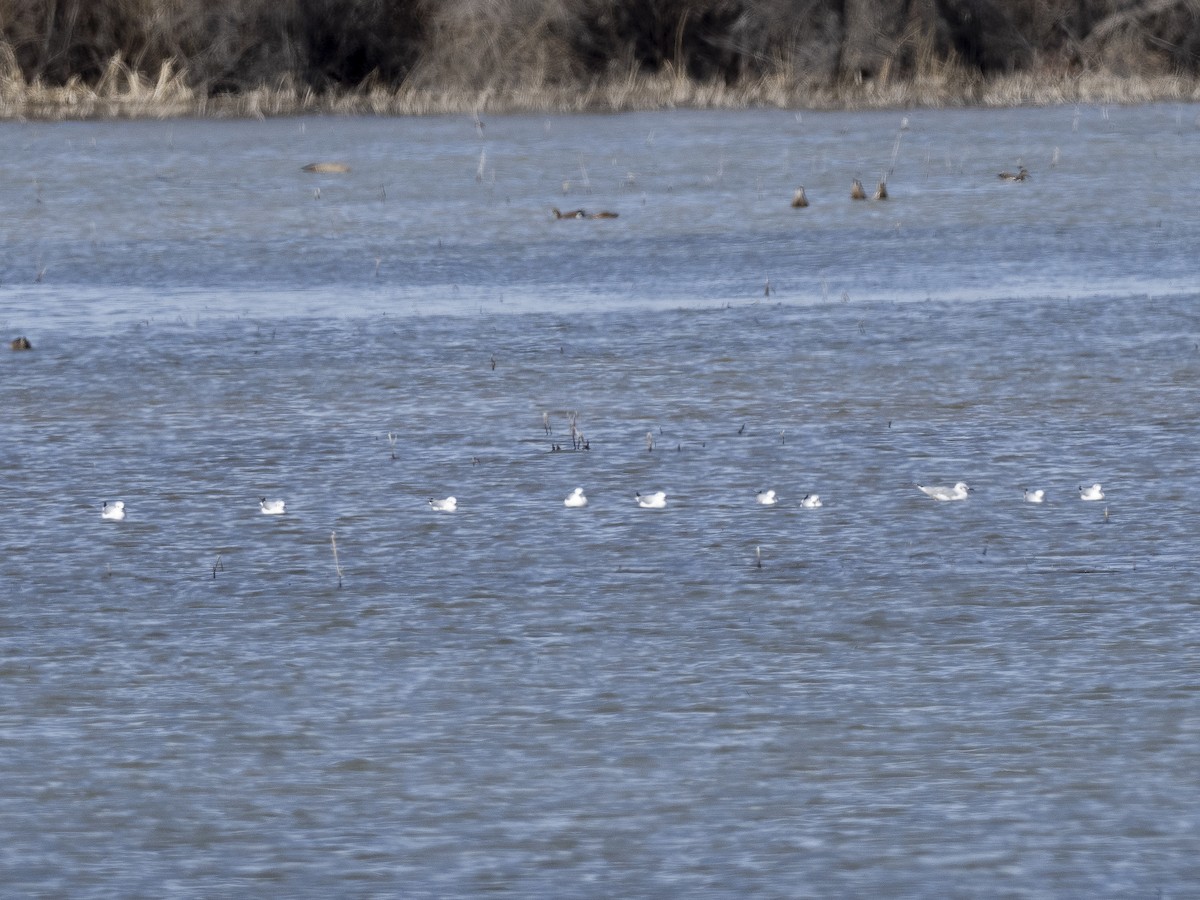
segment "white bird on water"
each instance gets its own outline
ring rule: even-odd
[[[813,509],[822,507],[822,502],[818,494],[806,494],[801,503],[802,508]]]
[[[666,494],[661,490],[650,494],[644,495],[637,493],[635,495],[639,507],[649,509],[660,509],[666,507]]]
[[[1023,498],[1025,502],[1030,503],[1039,504],[1044,503],[1045,497],[1045,491],[1042,489],[1031,490],[1025,489],[1024,491]]]
[[[116,521],[120,521],[125,519],[125,506],[124,501],[104,501],[102,507],[101,518],[105,520]]]
[[[577,487],[573,492],[564,499],[564,506],[571,508],[579,508],[586,507],[588,502],[587,498],[582,487]]]
[[[761,491],[756,494],[756,500],[758,504],[766,506],[771,506],[778,503],[776,493],[772,488],[767,490]]]
[[[432,509],[437,511],[452,512],[456,510],[457,506],[457,502],[455,496],[450,496],[440,500],[430,498],[428,502]]]
[[[265,497],[260,498],[260,509],[261,513],[269,515],[281,515],[285,513],[286,509],[286,502],[282,499],[268,499]]]
[[[1080,499],[1086,501],[1099,501],[1105,499],[1105,495],[1102,490],[1101,483],[1095,483],[1089,488],[1080,487]]]
[[[966,500],[971,490],[964,482],[958,482],[953,487],[916,485],[921,491],[937,501],[957,501]]]

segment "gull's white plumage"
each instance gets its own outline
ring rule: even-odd
[[[644,495],[639,493],[635,494],[636,501],[641,508],[653,509],[664,508],[666,505],[666,494],[661,490],[653,493]]]
[[[272,515],[283,515],[286,511],[286,502],[282,499],[268,499],[264,497],[260,499],[260,510],[263,514]]]
[[[940,502],[966,500],[971,489],[963,482],[958,482],[953,487],[941,486],[930,486],[916,485],[920,490],[933,499]]]

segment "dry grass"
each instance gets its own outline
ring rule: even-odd
[[[1079,102],[1116,104],[1200,99],[1200,37],[1189,0],[1148,0],[1131,9],[1116,0],[994,0],[992,32],[973,34],[952,17],[960,2],[899,18],[885,1],[857,0],[851,17],[843,0],[0,0],[0,118],[68,118],[201,116],[256,117],[311,113],[398,115],[489,112],[616,111],[673,108],[869,108],[1040,105]]]
[[[7,62],[8,50],[0,44],[0,119],[160,118],[185,116],[260,117],[306,114],[428,115],[515,112],[612,112],[683,108],[710,109],[764,108],[863,109],[974,106],[997,107],[1075,103],[1127,104],[1165,101],[1200,102],[1200,79],[1180,76],[1122,77],[1103,72],[1068,75],[1018,73],[985,77],[954,66],[909,77],[855,82],[798,81],[786,75],[767,75],[731,85],[720,79],[694,80],[668,67],[653,73],[634,71],[581,84],[559,83],[539,76],[529,84],[514,82],[472,90],[406,84],[394,88],[371,82],[359,86],[316,91],[289,78],[235,93],[210,96],[189,86],[182,70],[167,60],[153,76],[135,71],[115,57],[95,85],[84,85],[77,77],[60,86],[26,82]]]
[[[154,78],[133,70],[118,56],[112,58],[95,85],[86,85],[77,77],[69,78],[63,85],[46,85],[39,81],[27,82],[16,66],[11,48],[0,44],[0,118],[49,118],[140,117],[185,115],[196,111],[197,97],[171,61],[163,62]]]

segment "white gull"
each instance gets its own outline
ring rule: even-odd
[[[286,502],[282,499],[268,499],[264,497],[260,499],[260,509],[263,514],[272,515],[281,515],[285,513],[286,509]]]
[[[964,482],[958,482],[953,487],[916,485],[921,491],[937,501],[957,501],[966,500],[971,490]]]

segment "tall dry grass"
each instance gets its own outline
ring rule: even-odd
[[[1042,0],[912,0],[901,5],[882,0],[0,0],[0,117],[56,117],[202,115],[268,115],[310,112],[397,114],[510,110],[617,110],[671,107],[807,106],[819,108],[981,104],[994,105],[1088,101],[1110,103],[1200,99],[1200,7],[1188,0]]]

